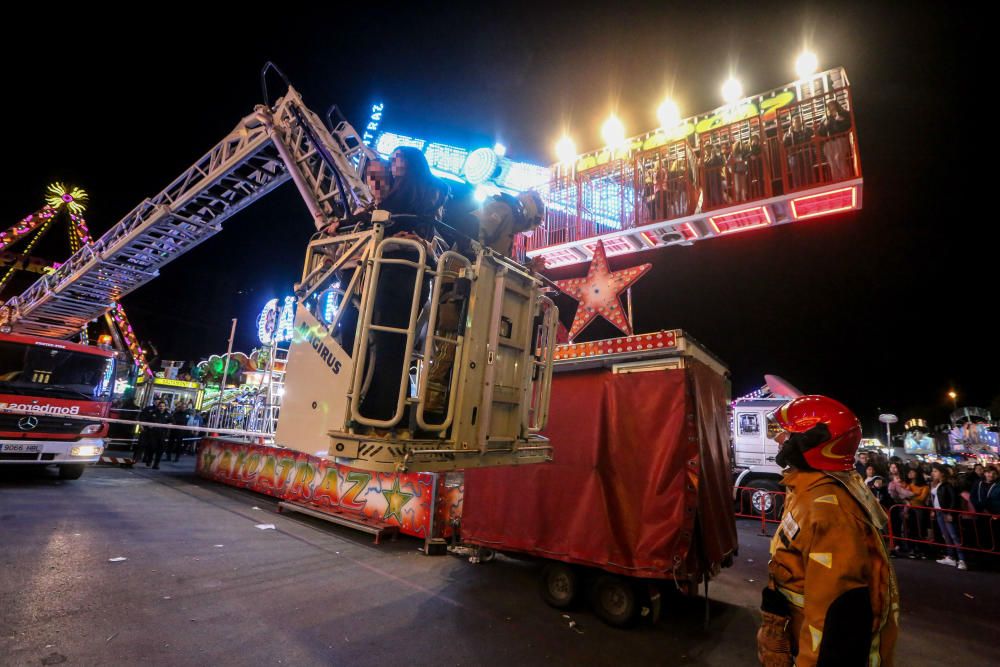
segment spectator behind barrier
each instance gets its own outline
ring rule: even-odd
[[[939,565],[956,566],[960,570],[966,570],[967,568],[958,533],[956,516],[949,511],[935,511],[934,516],[937,527],[946,545],[945,556],[937,561]],[[930,486],[929,505],[936,510],[952,510],[959,509],[958,503],[959,497],[957,492],[947,480],[948,474],[947,468],[940,464],[935,464],[932,469],[932,482]]]
[[[866,471],[869,463],[869,453],[866,451],[859,451],[857,454],[854,468],[863,479],[866,475]]]
[[[930,491],[923,472],[919,467],[908,470],[908,479],[907,488],[913,494],[906,503],[909,507],[904,511],[903,530],[903,536],[912,540],[922,541],[927,539],[927,526],[926,511],[911,508],[926,508]],[[909,557],[927,559],[926,547],[918,542],[911,542]]]
[[[883,508],[888,512],[888,508],[893,504],[885,479],[881,476],[875,475],[867,484],[869,489]]]
[[[970,500],[976,511],[1000,516],[1000,473],[994,465],[984,469],[984,479],[975,482],[970,493]]]

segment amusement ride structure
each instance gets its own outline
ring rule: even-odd
[[[7,269],[0,278],[0,292],[6,287],[18,270],[42,274],[41,280],[60,269],[62,265],[45,258],[35,257],[30,254],[38,243],[60,222],[65,222],[71,256],[75,256],[94,242],[84,216],[89,196],[85,190],[56,182],[48,186],[44,206],[0,234],[0,261]],[[115,340],[119,349],[127,350],[138,375],[152,376],[143,350],[132,328],[124,309],[118,301],[121,295],[112,293],[107,307],[68,335],[78,334],[85,344],[88,339],[88,324],[100,317],[104,318],[109,332]],[[24,242],[23,254],[12,253],[11,248]],[[0,314],[0,320],[9,319],[10,312],[4,306],[4,314]]]

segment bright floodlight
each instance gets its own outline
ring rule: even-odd
[[[722,85],[722,93],[724,101],[728,104],[735,102],[742,98],[743,94],[742,87],[739,81],[734,78],[730,78]]]
[[[680,113],[678,105],[672,99],[667,99],[657,108],[657,117],[662,128],[667,129],[677,126],[680,122]]]
[[[559,139],[555,146],[556,155],[560,162],[568,164],[573,162],[577,155],[576,147],[572,139],[568,136],[564,136]]]
[[[481,185],[477,185],[474,191],[474,197],[476,201],[482,203],[487,199],[489,195],[489,191],[485,187]]]
[[[499,157],[504,157],[506,153],[506,147],[501,143],[497,142],[493,149],[495,154]]]
[[[604,123],[601,130],[602,137],[608,147],[617,147],[624,143],[625,139],[625,130],[623,125],[616,115],[612,114]]]
[[[800,80],[808,78],[815,73],[818,67],[818,60],[816,55],[810,51],[806,50],[799,55],[796,61],[795,66],[797,75]]]

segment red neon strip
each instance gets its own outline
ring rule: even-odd
[[[799,220],[851,210],[857,209],[857,189],[854,185],[849,187],[794,199],[791,202],[792,215],[795,220]],[[810,213],[800,214],[798,210],[798,205],[804,202],[821,198],[825,201],[838,201],[845,198],[837,196],[849,191],[851,193],[850,204],[841,206],[834,208],[815,211]]]
[[[765,226],[773,224],[766,206],[759,206],[753,208],[717,216],[711,216],[708,220],[718,235],[738,232]],[[734,224],[738,225],[741,217],[758,211],[763,215],[764,221],[748,224],[736,226],[724,230],[720,229],[716,221],[719,220],[723,225]]]
[[[699,237],[697,232],[690,223],[683,223],[680,227],[682,231],[683,236],[688,239],[695,239]]]
[[[642,232],[641,235],[648,242],[651,247],[656,247],[659,243],[659,239],[651,233],[647,232]]]

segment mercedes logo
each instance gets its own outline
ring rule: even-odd
[[[25,431],[32,430],[37,427],[39,423],[39,419],[34,416],[26,416],[21,418],[18,422],[18,426],[20,429]]]

